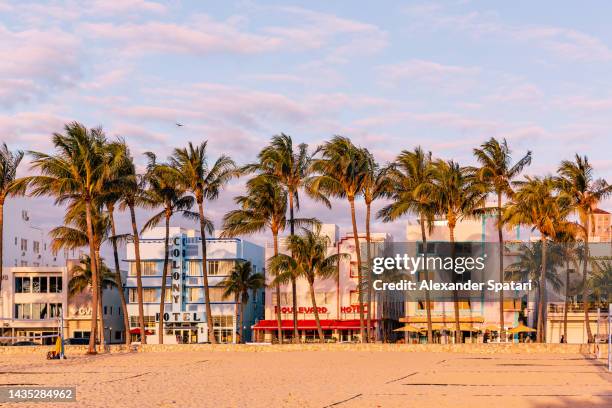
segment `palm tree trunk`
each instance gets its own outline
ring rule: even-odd
[[[428,343],[431,344],[433,343],[432,316],[431,313],[431,305],[430,294],[428,288],[425,291],[426,310],[427,324],[427,333]],[[422,240],[424,257],[424,270],[427,280],[429,280],[429,276],[427,266],[427,238],[425,226],[424,214],[421,213],[420,218],[420,224],[422,236]]]
[[[453,289],[454,316],[455,318],[455,343],[460,343],[462,332],[461,334],[460,325],[459,302],[458,297],[458,291]],[[454,226],[449,226],[449,233],[451,249],[451,257],[453,260],[454,265],[455,253],[455,244],[454,231]],[[452,275],[452,280],[455,284],[456,280],[456,274],[453,270]]]
[[[359,310],[360,330],[360,341],[364,342],[365,337],[364,322],[363,299],[363,286],[361,268],[361,255],[357,227],[355,211],[354,198],[349,196],[348,200],[350,205],[351,219],[355,245],[356,257],[357,257],[358,289]]]
[[[202,259],[202,266],[204,286],[205,303],[208,331],[208,338],[211,344],[217,344],[217,340],[214,333],[212,312],[210,302],[208,277],[207,268],[207,251],[205,231],[205,221],[203,204],[203,200],[198,200],[198,205],[201,237]]]
[[[504,249],[503,228],[501,220],[502,218],[502,206],[501,208],[502,195],[499,191],[497,195],[498,201],[497,211],[498,219],[497,226],[498,232],[499,254],[499,275],[500,283],[503,284],[505,276],[504,275]],[[500,298],[499,311],[500,331],[499,333],[501,339],[504,334],[505,330],[504,313],[504,292],[502,287],[499,293]]]
[[[240,331],[239,321],[239,316],[240,310],[239,312],[240,304],[239,306],[240,300],[240,295],[239,293],[235,293],[234,298],[234,320],[236,329],[237,329],[235,334],[233,334],[237,336],[237,338],[235,343],[240,345],[242,338]]]
[[[129,319],[123,284],[120,269],[117,245],[116,241],[113,238],[112,242],[114,259],[115,273],[115,280],[117,284],[120,297],[122,311],[123,313],[123,319],[125,338],[125,344],[130,345],[131,341],[129,333],[130,328],[129,325]],[[116,232],[114,218],[114,210],[112,206],[107,206],[110,220],[111,228],[111,232],[113,236],[116,236]]]
[[[99,276],[98,281],[98,308],[99,312],[98,327],[98,332],[100,339],[100,344],[105,352],[107,343],[106,334],[104,330],[104,325],[103,292],[101,270],[102,272],[102,263],[100,253],[99,244],[96,250],[96,258],[95,256],[96,268]]]
[[[162,273],[162,277],[160,299],[159,317],[158,328],[158,343],[163,345],[164,327],[165,299],[166,287],[167,274],[169,258],[169,233],[170,209],[166,207],[165,220],[165,230],[164,253],[164,260]]]
[[[86,209],[86,213],[87,235],[88,239],[92,274],[92,307],[91,328],[91,332],[89,341],[88,354],[97,354],[96,342],[97,332],[98,304],[98,289],[99,285],[98,280],[98,276],[95,259],[96,255],[92,222],[91,215],[91,202],[89,198],[85,199]]]
[[[545,235],[542,238],[542,252],[541,256],[542,260],[542,264],[539,288],[538,320],[538,332],[537,334],[538,342],[545,342],[545,327],[546,323],[545,318],[545,295],[546,287],[547,253],[547,241]]]
[[[276,308],[277,328],[277,332],[279,344],[283,344],[282,318],[281,311],[281,304],[280,285],[277,283],[275,286],[276,302],[277,306]],[[278,255],[278,231],[273,231],[274,256]]]
[[[588,284],[587,286],[588,276],[589,252],[589,214],[586,214],[584,223],[585,233],[584,241],[585,245],[584,252],[585,256],[583,268],[583,298],[584,316],[585,326],[586,324],[587,341],[590,343],[594,342],[594,340],[590,325],[589,311],[588,292]]]
[[[372,327],[371,323],[372,315],[371,308],[372,310],[372,283],[371,260],[371,250],[370,219],[371,215],[370,213],[371,209],[370,207],[370,203],[366,203],[366,254],[367,270],[368,274],[367,283],[368,287],[367,294],[367,303],[368,307],[367,314],[367,340],[368,342],[373,340],[372,332]]]
[[[3,216],[4,196],[0,200],[0,293],[2,293],[3,271]],[[2,309],[3,311],[2,303],[2,299],[0,299],[0,317],[2,317]]]
[[[293,343],[299,343],[300,341],[299,333],[298,329],[297,308],[297,296],[296,277],[291,275],[292,301],[293,328]],[[290,190],[289,196],[290,218],[290,233],[292,237],[295,234],[294,225],[294,193]]]
[[[239,330],[239,337],[240,343],[244,343],[243,332],[244,312],[245,305],[244,298],[243,294],[241,292],[240,297],[240,308],[239,325],[240,323]]]
[[[309,281],[309,288],[311,297],[311,301],[313,308],[314,315],[318,333],[320,342],[324,343],[325,339],[324,338],[324,334],[321,325],[317,307],[314,286],[314,282]]]
[[[563,327],[563,333],[564,342],[567,343],[567,335],[568,337],[567,329],[568,317],[569,295],[569,285],[570,281],[569,276],[570,274],[569,261],[566,261],[566,270],[565,293],[564,310]]]
[[[135,211],[133,203],[129,203],[128,206],[130,211],[132,230],[136,263],[137,298],[139,315],[138,317],[141,341],[141,344],[146,344],[146,333],[144,321],[143,291],[142,280],[142,268],[140,255],[139,236],[136,221]]]

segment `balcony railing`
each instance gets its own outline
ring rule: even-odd
[[[589,312],[597,312],[598,307],[602,312],[608,312],[608,305],[604,303],[589,303],[588,308]],[[572,303],[568,304],[568,313],[578,313],[584,311],[584,303],[579,302],[577,303]],[[565,305],[563,304],[549,304],[548,309],[549,313],[564,313]]]

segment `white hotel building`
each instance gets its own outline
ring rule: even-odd
[[[236,341],[238,307],[232,298],[225,299],[221,296],[225,290],[219,285],[231,272],[236,263],[242,261],[250,261],[255,272],[264,273],[264,251],[261,246],[236,238],[207,238],[207,265],[212,318],[208,319],[205,312],[204,287],[201,266],[201,240],[199,230],[170,227],[169,266],[166,286],[164,343],[200,343],[209,341],[207,334],[207,324],[212,324],[212,331],[220,342],[231,343]],[[157,329],[164,257],[164,227],[156,227],[144,233],[140,238],[140,247],[145,323],[147,332],[147,342],[152,344],[158,342]],[[139,333],[136,270],[134,244],[128,243],[126,261],[130,264],[126,285],[128,308],[132,333]],[[245,308],[243,335],[247,342],[251,339],[250,326],[263,316],[263,290],[250,296]]]

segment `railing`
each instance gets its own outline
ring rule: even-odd
[[[608,305],[604,303],[589,303],[588,308],[589,312],[597,312],[598,307],[603,313],[606,313],[608,309]],[[578,303],[572,303],[568,304],[568,312],[584,312],[584,303],[580,302]],[[565,305],[563,304],[550,304],[548,307],[548,311],[552,313],[564,313]]]

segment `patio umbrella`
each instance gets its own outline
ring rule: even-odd
[[[404,332],[419,333],[423,330],[414,326],[408,324],[403,327],[393,330],[395,332]]]
[[[537,330],[526,326],[521,323],[518,326],[508,330],[507,332],[511,334],[523,333],[528,332],[536,332]]]
[[[483,328],[483,330],[496,331],[496,332],[499,331],[499,326],[493,325],[494,324],[489,324]]]
[[[140,328],[134,328],[130,330],[130,334],[134,334],[139,335],[140,333]],[[151,335],[154,334],[150,331],[146,329],[145,330],[145,334],[147,335]]]

